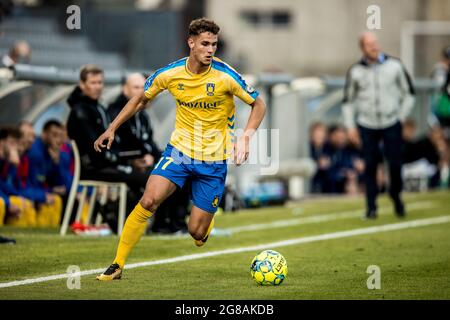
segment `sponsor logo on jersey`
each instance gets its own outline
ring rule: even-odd
[[[189,102],[185,102],[178,99],[177,98],[177,103],[181,106],[187,107],[189,108],[208,109],[218,109],[219,107],[222,103],[222,101],[207,102],[203,101]]]

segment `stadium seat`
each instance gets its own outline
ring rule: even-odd
[[[65,235],[67,231],[76,196],[78,192],[78,188],[81,187],[81,192],[75,221],[80,222],[87,195],[88,188],[91,187],[92,191],[89,202],[88,216],[86,220],[89,224],[94,207],[98,189],[103,187],[107,191],[111,188],[119,188],[119,203],[118,228],[117,233],[120,237],[125,220],[125,218],[127,191],[127,185],[122,182],[110,182],[90,180],[80,180],[80,158],[77,146],[74,140],[71,140],[72,149],[73,149],[75,163],[74,176],[69,195],[66,207],[64,212],[64,216],[60,231],[60,235]],[[103,196],[101,200],[103,205],[106,201],[106,196]]]

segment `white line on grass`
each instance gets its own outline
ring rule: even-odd
[[[313,216],[297,218],[293,219],[288,219],[265,223],[248,225],[244,226],[227,228],[226,230],[233,232],[252,231],[261,230],[291,226],[303,224],[324,222],[343,219],[354,218],[362,217],[363,210],[359,209],[354,210]],[[424,202],[413,203],[408,205],[407,210],[418,210],[431,208],[436,205],[429,201],[422,201]],[[387,213],[391,213],[391,207],[383,207],[378,210],[381,216]]]
[[[288,227],[299,225],[324,222],[362,217],[363,209],[352,210],[312,216],[278,220],[271,222],[246,225],[221,229],[213,229],[212,236],[217,235],[213,232],[217,230],[221,232],[225,235],[229,235],[242,232],[255,231],[279,228]],[[407,205],[407,210],[410,211],[428,209],[438,206],[431,201],[422,201],[420,202],[412,203]],[[180,235],[153,235],[145,239],[147,240],[177,240],[191,237],[188,235],[182,234]],[[384,206],[378,209],[380,215],[392,214],[392,206]],[[218,237],[221,234],[217,234]]]
[[[298,238],[263,244],[252,246],[207,252],[203,253],[180,256],[172,258],[137,263],[126,265],[124,269],[130,269],[155,265],[165,264],[200,259],[208,257],[254,251],[256,252],[260,250],[313,242],[350,237],[360,235],[364,235],[382,232],[399,230],[424,226],[446,223],[450,222],[450,216],[447,215],[439,217],[409,221],[400,223],[389,224],[364,228],[350,230]],[[64,279],[70,277],[96,274],[104,271],[104,268],[84,271],[74,274],[63,274],[36,278],[10,282],[0,283],[0,288],[5,288],[49,281],[53,280]]]

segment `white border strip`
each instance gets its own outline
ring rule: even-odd
[[[261,250],[319,241],[343,238],[377,233],[425,226],[446,223],[450,222],[450,216],[446,215],[439,217],[409,221],[400,223],[389,224],[338,232],[292,239],[246,247],[237,248],[187,255],[171,258],[137,263],[126,265],[124,269],[130,269],[149,266],[181,262],[215,256]],[[0,283],[0,288],[4,288],[44,282],[72,277],[79,275],[81,276],[102,273],[105,269],[95,269],[79,272],[81,273],[62,274],[10,282]]]

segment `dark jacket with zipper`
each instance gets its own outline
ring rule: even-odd
[[[84,95],[78,85],[71,94],[67,101],[71,109],[67,122],[67,129],[69,137],[75,141],[79,150],[80,155],[81,167],[89,169],[101,169],[107,167],[116,167],[120,164],[117,146],[114,142],[110,150],[104,149],[101,153],[94,151],[94,141],[106,130],[110,123],[110,119],[105,109],[99,102]]]
[[[153,133],[149,115],[144,111],[140,111],[127,121],[120,126],[116,133],[120,140],[119,147],[122,153],[128,153],[130,157],[133,155],[137,158],[150,153],[155,159],[156,162],[161,156],[161,151],[153,140]],[[112,120],[117,116],[129,100],[124,94],[120,94],[114,102],[109,105],[107,112]]]

